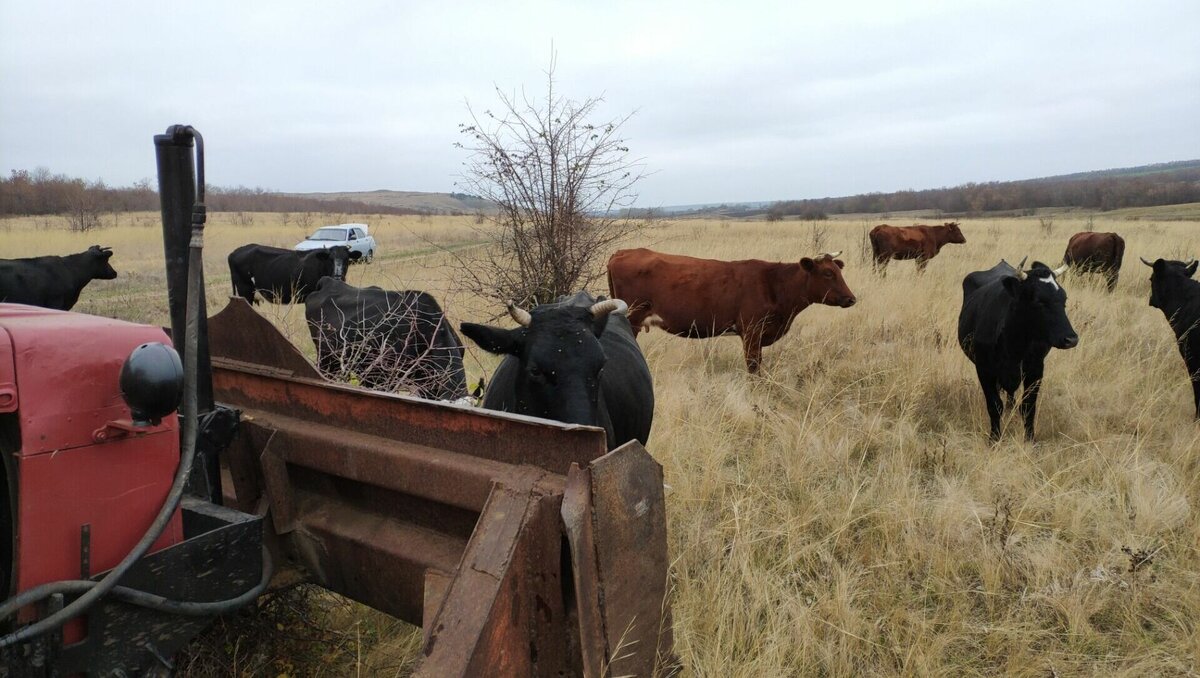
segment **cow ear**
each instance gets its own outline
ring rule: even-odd
[[[1190,265],[1186,267],[1185,272],[1187,273],[1188,277],[1192,277],[1196,273],[1198,265],[1200,265],[1200,262],[1194,260]]]
[[[508,329],[472,323],[461,323],[460,331],[482,349],[491,353],[501,355],[519,355],[522,349],[526,331],[525,328]]]
[[[811,272],[814,268],[815,263],[812,258],[805,257],[800,260],[800,264],[805,271]]]
[[[1021,286],[1020,281],[1014,276],[1008,276],[1002,279],[1002,283],[1005,289],[1012,297],[1017,298],[1019,295]]]
[[[834,262],[838,267],[840,269],[844,269],[845,265],[843,261],[839,259],[835,259]]]

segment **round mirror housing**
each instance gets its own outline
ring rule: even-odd
[[[123,364],[119,379],[120,390],[123,398],[130,409],[134,426],[158,425],[163,417],[177,410],[181,400],[184,382],[182,364],[178,353],[171,347],[159,342],[141,344],[133,350]]]

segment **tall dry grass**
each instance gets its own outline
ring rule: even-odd
[[[1117,290],[1109,295],[1101,280],[1065,275],[1069,315],[1082,340],[1077,348],[1048,356],[1034,444],[1024,442],[1019,421],[1010,416],[1002,442],[988,445],[984,404],[971,366],[956,344],[956,323],[964,273],[1027,256],[1055,265],[1070,234],[1085,229],[1085,218],[1056,217],[1049,230],[1036,220],[964,220],[967,245],[946,247],[921,276],[910,262],[894,262],[883,279],[871,273],[862,242],[868,220],[801,223],[686,221],[656,224],[636,242],[671,252],[714,258],[797,259],[820,250],[844,250],[846,280],[860,300],[852,309],[813,306],[799,316],[789,336],[765,350],[762,374],[747,375],[737,339],[687,340],[656,331],[641,338],[655,381],[657,408],[649,449],[666,469],[676,647],[688,676],[865,675],[1183,675],[1200,671],[1200,531],[1194,510],[1200,500],[1200,427],[1192,419],[1191,392],[1171,333],[1160,312],[1148,306],[1148,273],[1136,258],[1196,256],[1196,222],[1113,221],[1099,215],[1092,228],[1119,231],[1127,240],[1127,258]],[[24,222],[0,223],[1,256],[78,251],[95,242],[113,246],[120,279],[88,287],[78,309],[157,322],[164,320],[160,244],[155,229],[126,226],[84,235],[45,231]],[[441,297],[453,321],[480,320],[497,311],[448,293],[455,273],[426,241],[469,244],[470,219],[401,220],[379,264],[351,268],[350,283],[424,288]],[[215,222],[206,256],[213,301],[228,293],[224,254],[247,240],[289,245],[294,234],[260,216],[249,230]],[[303,310],[272,308],[276,318],[304,347]],[[362,649],[360,668],[376,651],[393,666],[396,644],[412,643],[408,636]],[[493,369],[495,358],[469,347],[469,379]]]

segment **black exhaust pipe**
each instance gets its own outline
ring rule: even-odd
[[[172,125],[165,133],[154,137],[156,151],[172,340],[182,359],[187,360],[184,345],[188,293],[189,251],[194,225],[201,234],[206,220],[203,138],[192,126]],[[211,362],[208,340],[206,303],[203,270],[199,270],[199,298],[196,389],[197,414],[203,432],[214,411]],[[202,444],[198,448],[188,482],[188,492],[214,503],[222,503],[218,454],[217,446]]]

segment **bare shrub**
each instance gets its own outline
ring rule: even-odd
[[[232,216],[231,220],[234,225],[241,227],[247,227],[253,225],[255,220],[253,213],[248,212],[238,211]]]
[[[1085,232],[1094,232],[1094,215],[1089,214],[1086,220],[1085,225]]]
[[[291,216],[290,212],[284,212],[280,213],[281,225],[286,228],[291,222]]]
[[[813,222],[811,225],[811,237],[812,251],[814,254],[824,252],[828,234],[828,230],[826,225]]]
[[[71,208],[66,215],[69,230],[75,232],[86,232],[101,228],[102,225],[99,212],[85,196],[72,201]]]
[[[459,126],[465,140],[455,145],[470,152],[460,184],[465,192],[481,196],[497,206],[497,212],[477,228],[480,236],[493,242],[494,246],[452,255],[460,268],[460,286],[465,292],[502,301],[512,299],[523,305],[535,305],[588,286],[603,273],[600,264],[618,242],[643,225],[625,212],[637,197],[633,189],[643,175],[640,162],[632,158],[620,131],[628,116],[597,123],[591,122],[602,99],[596,96],[579,101],[562,97],[555,88],[553,58],[546,74],[545,99],[532,99],[523,91],[519,96],[496,89],[500,112],[485,110],[481,115],[468,105],[469,123]]]
[[[1049,236],[1053,234],[1054,224],[1054,218],[1051,214],[1043,217],[1038,218],[1040,229],[1044,235]]]
[[[310,212],[303,212],[295,215],[295,223],[301,230],[308,231],[313,227],[313,214]]]

